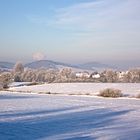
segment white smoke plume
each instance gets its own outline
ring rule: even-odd
[[[45,59],[45,55],[41,52],[37,52],[35,53],[34,53],[32,57],[34,58],[32,59],[39,61],[40,60],[44,60]]]

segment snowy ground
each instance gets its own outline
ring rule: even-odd
[[[136,99],[110,99],[95,97],[74,96],[58,95],[32,94],[0,92],[0,140],[34,140],[38,139],[47,140],[92,140],[96,139],[99,140],[140,140],[140,100]]]
[[[10,90],[15,91],[32,92],[37,93],[45,93],[49,92],[53,93],[68,94],[76,94],[90,95],[94,95],[98,94],[100,90],[102,90],[106,88],[115,88],[121,90],[124,95],[132,96],[136,96],[136,95],[140,94],[140,83],[52,83],[50,84],[46,84],[40,85],[30,86],[14,87],[10,88]]]

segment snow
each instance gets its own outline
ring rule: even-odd
[[[14,82],[12,83],[8,86],[13,87],[26,86],[31,83],[33,82]]]
[[[47,140],[91,140],[95,139],[100,140],[115,140],[113,139],[122,140],[140,140],[140,118],[139,120],[140,112],[140,99],[122,99],[102,98],[89,96],[71,96],[59,94],[57,95],[33,94],[25,93],[11,93],[6,91],[4,92],[0,92],[0,140],[18,140],[18,139],[22,140],[26,139],[32,140],[36,139]]]
[[[78,95],[76,94],[89,95],[96,95],[98,94],[100,90],[102,90],[106,88],[115,88],[121,90],[124,95],[132,96],[136,96],[136,95],[140,94],[140,83],[50,83],[52,84],[47,84],[31,86],[17,87],[10,88],[10,90],[15,91],[31,92],[38,93],[46,93],[48,92],[60,94],[73,94]]]

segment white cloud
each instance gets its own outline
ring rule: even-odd
[[[33,57],[34,60],[41,60],[45,59],[45,55],[44,54],[40,52],[35,52],[37,53],[34,53],[32,57]]]
[[[100,1],[79,3],[72,6],[67,7],[58,9],[57,8],[56,13],[54,16],[48,23],[48,25],[62,29],[72,29],[76,31],[80,31],[78,30],[85,31],[103,32],[110,31],[127,30],[132,28],[132,30],[136,29],[136,26],[139,26],[140,22],[139,14],[140,10],[140,2],[137,0],[98,0]]]
[[[139,15],[140,11],[140,1],[138,0],[98,0],[99,1],[77,3],[73,5],[61,8],[56,9],[53,11],[53,15],[50,17],[35,16],[29,16],[28,19],[32,22],[45,25],[46,26],[60,29],[73,31],[74,33],[83,32],[88,32],[89,34],[99,32],[107,32],[120,31],[135,30],[139,27],[140,23],[140,19]]]

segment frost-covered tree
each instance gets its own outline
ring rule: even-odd
[[[60,81],[65,82],[71,78],[72,70],[68,68],[63,68],[65,69],[60,70],[59,75]]]
[[[130,71],[128,71],[124,76],[122,81],[125,83],[131,83],[132,81],[132,75]]]
[[[140,69],[134,69],[130,71],[132,75],[132,82],[136,82],[136,83],[140,82]]]
[[[107,70],[102,73],[102,74],[104,77],[104,82],[108,82],[112,83],[113,82],[117,82],[118,80],[118,76],[116,72],[112,70]]]
[[[58,71],[57,70],[49,69],[51,70],[47,70],[45,74],[45,81],[49,82],[50,83],[54,82],[55,81],[56,81],[58,73]]]
[[[20,74],[21,78],[21,81],[26,82],[35,82],[36,80],[36,74],[34,70],[30,69],[25,69],[23,73]]]
[[[124,78],[124,82],[130,82],[135,83],[133,82],[139,83],[140,81],[140,69],[132,69],[130,70],[126,73],[126,74]]]
[[[12,81],[12,74],[9,72],[4,72],[0,74],[0,88],[8,88],[8,86]]]
[[[21,82],[22,80],[21,79],[21,75],[24,71],[24,67],[21,62],[17,62],[14,67],[13,70],[14,81],[17,82]]]
[[[14,70],[13,68],[14,73],[20,73],[24,72],[24,67],[22,63],[21,62],[17,62],[14,67]]]

